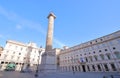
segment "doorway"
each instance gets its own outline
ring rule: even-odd
[[[83,72],[86,72],[85,67],[85,65],[82,65]]]
[[[107,64],[104,64],[105,70],[108,71],[109,71]]]
[[[117,70],[114,64],[111,64],[111,67],[113,71],[116,71]]]

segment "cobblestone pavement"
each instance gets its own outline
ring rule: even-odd
[[[81,72],[74,72],[76,73],[68,72],[59,72],[55,73],[46,73],[48,74],[44,73],[39,73],[39,77],[35,77],[38,78],[103,78],[103,76],[107,76],[107,78],[111,78],[110,75],[117,75],[117,73],[112,73],[114,72],[109,73],[101,72],[102,73],[98,72],[100,73],[96,72],[85,72],[87,73]],[[15,72],[8,71],[4,72],[0,72],[0,78],[35,78],[34,75],[34,73],[25,73]],[[120,78],[120,74],[119,76],[113,77],[116,78]]]
[[[12,71],[3,71],[1,72],[0,70],[0,78],[34,78],[34,74],[28,73],[23,73]]]
[[[110,72],[109,73],[103,72],[74,72],[76,73],[68,72],[60,72],[62,73],[58,72],[60,73],[46,73],[48,74],[43,73],[39,74],[39,78],[104,78],[104,76],[108,78],[113,78],[109,76],[114,75],[115,75],[114,78],[120,78],[120,74],[119,76],[115,76],[119,74],[118,73]]]

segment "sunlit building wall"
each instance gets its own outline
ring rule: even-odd
[[[9,64],[11,62],[15,62],[16,66],[16,70],[15,68],[16,71],[20,71],[24,64],[25,65],[27,63],[29,64],[31,69],[34,70],[36,70],[36,65],[37,67],[38,63],[41,63],[41,55],[44,51],[44,49],[42,48],[36,46],[38,45],[34,44],[36,43],[30,42],[26,44],[21,42],[11,40],[7,40],[9,41],[6,41],[6,44],[3,51],[2,52],[0,58],[0,66],[1,66],[0,70],[4,70],[6,68],[7,64]],[[39,55],[39,51],[42,49],[42,53],[41,51]]]
[[[82,72],[113,72],[120,71],[120,31],[118,31],[113,33],[99,38],[83,43],[80,44],[72,47],[61,50],[60,54],[59,55],[59,63],[60,71],[64,71],[69,72],[69,71]]]

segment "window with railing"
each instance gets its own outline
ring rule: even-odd
[[[120,59],[120,52],[114,52],[114,53],[116,57],[116,58]]]
[[[101,59],[104,60],[105,58],[103,54],[100,54]]]
[[[111,55],[110,54],[106,54],[107,58],[110,60],[111,59]]]

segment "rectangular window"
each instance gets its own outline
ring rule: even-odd
[[[89,57],[89,58],[91,61],[92,62],[93,61],[92,57]]]
[[[15,58],[13,57],[15,56],[11,56],[11,59]]]
[[[7,57],[7,55],[4,55],[4,59],[8,58]]]
[[[113,45],[112,41],[110,41],[109,44],[112,45]]]
[[[24,61],[26,58],[27,57],[24,57]]]
[[[106,47],[106,44],[104,43],[103,42],[102,47]]]
[[[21,58],[19,57],[16,59],[19,60]]]
[[[116,52],[114,53],[116,57],[116,58],[120,59],[120,52]]]
[[[12,45],[9,45],[9,49],[11,46]]]
[[[89,43],[92,44],[92,42]]]
[[[14,48],[17,49],[17,46]]]
[[[18,54],[21,55],[21,53]]]
[[[103,61],[105,59],[103,54],[100,55],[100,56]]]
[[[117,40],[120,45],[120,39]]]
[[[23,49],[24,48],[21,48],[21,52]]]
[[[107,58],[110,60],[111,59],[110,55],[107,54]]]
[[[15,54],[15,52],[12,53]]]
[[[97,56],[94,56],[95,60],[97,61],[98,60]]]

